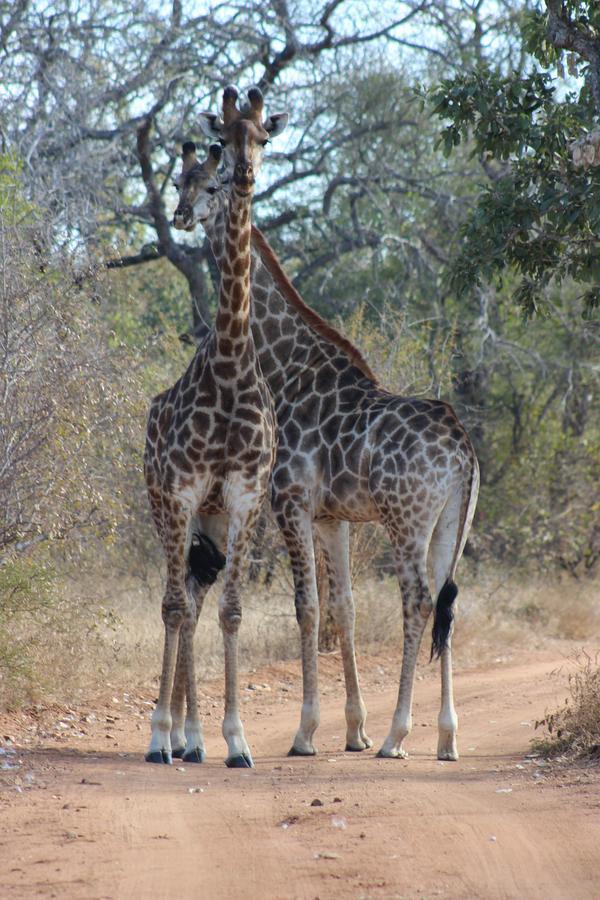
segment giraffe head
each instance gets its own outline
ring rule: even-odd
[[[217,173],[222,154],[221,144],[212,144],[209,148],[209,153],[205,162],[200,163],[196,156],[196,145],[192,142],[185,142],[182,148],[182,173],[173,181],[179,193],[179,202],[174,214],[173,224],[176,229],[192,231],[198,221],[206,221],[216,209],[217,204],[215,196],[221,185]]]
[[[262,163],[264,148],[270,139],[285,130],[288,119],[288,113],[273,114],[263,119],[263,95],[256,86],[248,91],[248,103],[238,109],[238,91],[230,85],[223,91],[223,117],[207,112],[201,114],[199,124],[204,133],[211,138],[218,140],[224,149],[224,161],[227,172],[231,174],[233,186],[240,194],[250,194],[253,190],[255,177]]]

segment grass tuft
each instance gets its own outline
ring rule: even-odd
[[[534,741],[534,749],[549,758],[564,754],[577,757],[585,757],[600,760],[600,654],[592,656],[582,649],[573,658],[577,670],[569,675],[569,696],[565,699],[563,707],[547,714],[540,721],[536,722],[536,728],[544,728],[544,736]]]

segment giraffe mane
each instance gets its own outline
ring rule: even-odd
[[[309,328],[335,345],[348,356],[352,364],[362,372],[369,379],[378,384],[378,379],[361,353],[355,345],[341,334],[336,328],[324,319],[304,301],[283,269],[279,260],[263,233],[253,224],[252,229],[252,240],[259,253],[263,262],[286,299],[290,304],[300,315]]]

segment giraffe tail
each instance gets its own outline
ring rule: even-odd
[[[220,570],[224,569],[226,558],[213,541],[205,534],[194,531],[188,555],[188,562],[191,574],[200,586],[209,586],[214,583]]]
[[[432,634],[432,643],[430,661],[439,658],[447,644],[454,617],[454,613],[453,609],[455,600],[458,594],[458,588],[453,580],[447,579],[439,592],[436,603],[434,614],[434,620]]]
[[[438,595],[435,606],[430,661],[441,656],[448,643],[454,618],[454,604],[459,590],[453,579],[468,536],[476,505],[479,487],[479,468],[476,457],[473,451],[468,474],[462,481],[460,488],[450,497],[441,514],[434,533],[434,542],[437,552],[447,552],[447,569],[444,565],[447,574]]]

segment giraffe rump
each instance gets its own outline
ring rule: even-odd
[[[458,588],[454,581],[448,579],[441,588],[436,603],[434,614],[434,620],[432,632],[432,643],[430,661],[439,658],[447,645],[454,616],[453,606],[458,593]]]
[[[200,586],[209,586],[214,583],[219,573],[225,566],[226,558],[211,539],[206,535],[196,531],[192,537],[192,542],[189,550],[188,559],[191,574]]]

